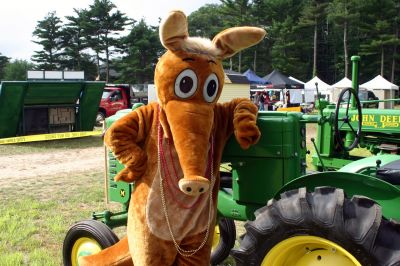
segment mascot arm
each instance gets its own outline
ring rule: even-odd
[[[106,131],[104,140],[106,145],[110,148],[118,160],[126,167],[116,175],[114,179],[117,181],[133,182],[142,176],[146,169],[147,157],[142,147],[143,147],[146,137],[149,133],[153,116],[153,109],[151,105],[148,105],[137,109],[128,114],[117,121]]]
[[[245,98],[238,98],[231,101],[221,104],[217,104],[217,109],[220,117],[221,117],[220,121],[225,121],[225,125],[228,139],[233,130],[234,135],[239,144],[243,149],[247,149],[252,145],[257,143],[261,135],[261,134],[256,124],[258,110],[256,106],[249,99]],[[223,116],[226,119],[222,119]]]

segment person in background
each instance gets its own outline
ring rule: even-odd
[[[261,92],[257,91],[254,96],[253,99],[253,103],[259,108],[257,109],[261,108],[259,106],[260,93]]]
[[[286,105],[287,107],[291,107],[290,98],[290,93],[288,89],[285,94],[286,100]]]
[[[259,111],[263,111],[265,110],[264,105],[265,100],[265,96],[263,92],[256,92],[259,93]]]
[[[271,101],[271,100],[268,92],[264,92],[265,96],[265,102],[264,100],[265,104],[265,110],[272,110],[270,109]]]

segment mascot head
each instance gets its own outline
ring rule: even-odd
[[[228,29],[221,32],[212,40],[196,37],[189,37],[187,19],[184,13],[180,11],[172,11],[160,27],[160,39],[162,44],[167,50],[158,63],[155,70],[155,84],[161,109],[161,114],[160,118],[165,134],[172,139],[176,148],[184,176],[179,182],[180,190],[189,195],[196,196],[207,191],[210,183],[208,179],[204,177],[206,169],[207,157],[214,119],[214,108],[224,86],[224,73],[221,60],[232,56],[241,50],[256,44],[263,39],[266,33],[263,29],[252,27],[237,27]]]

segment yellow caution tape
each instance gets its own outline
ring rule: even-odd
[[[46,134],[34,135],[22,136],[18,137],[4,138],[0,139],[0,145],[5,144],[11,144],[27,142],[43,141],[52,140],[62,139],[75,138],[100,135],[102,134],[102,131],[97,130],[95,131],[88,131],[72,132],[56,133]]]

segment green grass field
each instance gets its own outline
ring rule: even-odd
[[[0,219],[0,265],[61,265],[62,252],[62,244],[66,231],[75,222],[90,217],[93,210],[101,210],[105,208],[103,192],[103,173],[99,172],[69,176],[56,176],[46,182],[21,186],[10,182],[10,187],[2,187],[0,191],[0,210],[1,214]]]

